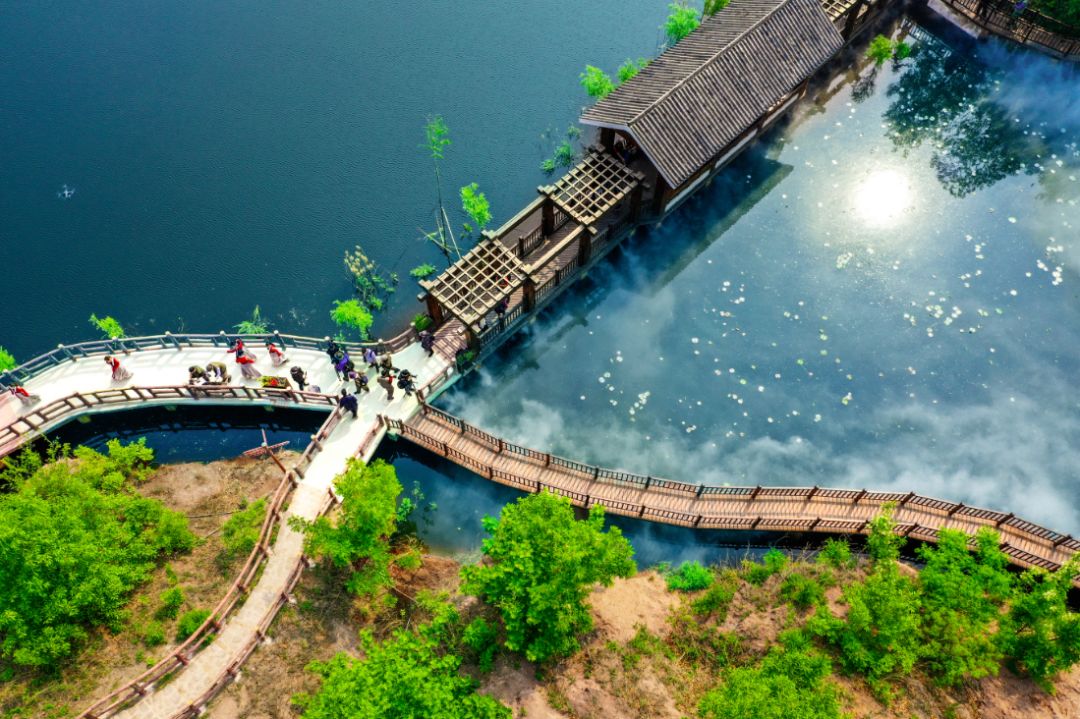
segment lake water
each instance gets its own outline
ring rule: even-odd
[[[448,393],[441,404],[486,429],[520,443],[586,461],[687,481],[844,486],[911,490],[1009,511],[1064,531],[1080,532],[1080,408],[1074,390],[1080,347],[1077,226],[1080,221],[1080,79],[1077,68],[991,43],[972,61],[910,27],[917,54],[899,67],[866,68],[816,92],[790,123],[759,143],[661,227],[641,234],[472,377]],[[443,112],[455,139],[444,164],[449,189],[474,180],[489,192],[497,222],[518,210],[544,178],[537,168],[555,143],[541,135],[571,123],[584,100],[575,78],[586,61],[612,69],[625,58],[654,52],[664,4],[605,2],[368,4],[345,7],[256,4],[159,6],[23,4],[0,10],[3,160],[0,164],[0,245],[12,268],[0,289],[0,343],[23,357],[89,335],[88,313],[112,313],[136,331],[215,331],[241,320],[257,302],[282,330],[323,334],[331,300],[349,295],[340,255],[357,241],[404,281],[383,323],[396,327],[418,308],[406,270],[439,255],[416,239],[434,203],[430,166],[418,144],[425,115]],[[476,548],[479,534],[454,534],[516,494],[415,456],[396,456],[406,484],[419,477],[440,506],[438,543],[457,553]],[[64,183],[77,189],[69,200],[56,196]]]

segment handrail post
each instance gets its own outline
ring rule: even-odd
[[[181,348],[179,340],[175,338],[171,332],[167,330],[165,333],[165,337],[170,341],[171,341],[176,350],[180,350]]]
[[[75,361],[75,359],[68,348],[66,348],[64,344],[58,344],[57,347],[58,350],[64,353],[67,360]]]

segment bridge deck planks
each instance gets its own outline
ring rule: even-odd
[[[490,467],[522,480],[517,484],[495,474],[494,481],[520,489],[537,483],[585,497],[589,504],[604,503],[609,512],[686,526],[709,521],[733,528],[748,528],[748,521],[758,520],[767,528],[775,530],[806,531],[814,521],[840,524],[842,531],[860,533],[865,523],[881,511],[881,501],[855,500],[859,493],[839,497],[834,493],[807,497],[804,489],[795,494],[785,494],[774,489],[752,499],[749,494],[705,494],[699,497],[692,493],[653,485],[648,488],[638,484],[591,475],[509,450],[497,451],[498,446],[472,432],[463,432],[435,414],[419,413],[407,422],[409,426],[423,435],[459,452],[481,467]],[[896,523],[915,536],[928,536],[925,530],[956,529],[972,535],[981,528],[994,525],[992,512],[977,510],[967,514],[956,512],[956,504],[914,496],[910,503],[900,503],[894,513]],[[1017,526],[1005,524],[997,530],[1009,546],[1032,555],[1036,560],[1062,564],[1073,552],[1038,534],[1054,534],[1040,527],[1016,520]],[[467,464],[449,457],[466,468],[474,469]],[[585,503],[573,497],[574,504]]]

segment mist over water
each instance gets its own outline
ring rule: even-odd
[[[899,67],[861,68],[857,80],[818,93],[818,102],[804,104],[793,123],[760,143],[660,227],[633,241],[482,370],[444,396],[443,406],[487,430],[519,443],[592,463],[691,482],[858,487],[912,491],[1016,513],[1064,532],[1080,532],[1080,412],[1075,387],[1080,351],[1078,280],[1080,78],[1076,69],[1040,56],[991,45],[981,51],[985,61],[966,61],[917,26],[909,38],[917,52]]]

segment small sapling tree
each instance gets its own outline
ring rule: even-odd
[[[473,225],[466,224],[464,227],[467,234],[471,234],[475,230],[478,234],[482,232],[490,222],[492,218],[489,202],[484,193],[480,191],[477,183],[472,183],[460,188],[460,195],[463,211],[472,219]]]
[[[700,25],[699,13],[695,8],[684,2],[673,2],[668,5],[669,13],[663,27],[669,46],[673,46],[692,32]]]
[[[334,301],[334,307],[330,313],[331,319],[343,330],[354,330],[360,335],[361,339],[367,339],[373,320],[372,313],[356,299],[341,301]]]
[[[234,326],[238,333],[246,335],[267,334],[269,331],[269,325],[261,316],[260,306],[256,305],[250,319],[241,321]]]
[[[580,74],[579,78],[582,86],[590,97],[597,100],[602,99],[615,90],[615,85],[607,74],[599,68],[591,65],[587,65],[584,72]]]
[[[99,317],[92,313],[89,319],[90,324],[99,330],[102,334],[104,339],[121,338],[127,337],[125,331],[119,322],[111,316]]]
[[[11,353],[7,351],[4,347],[0,346],[0,371],[14,369],[17,365],[15,358]]]

